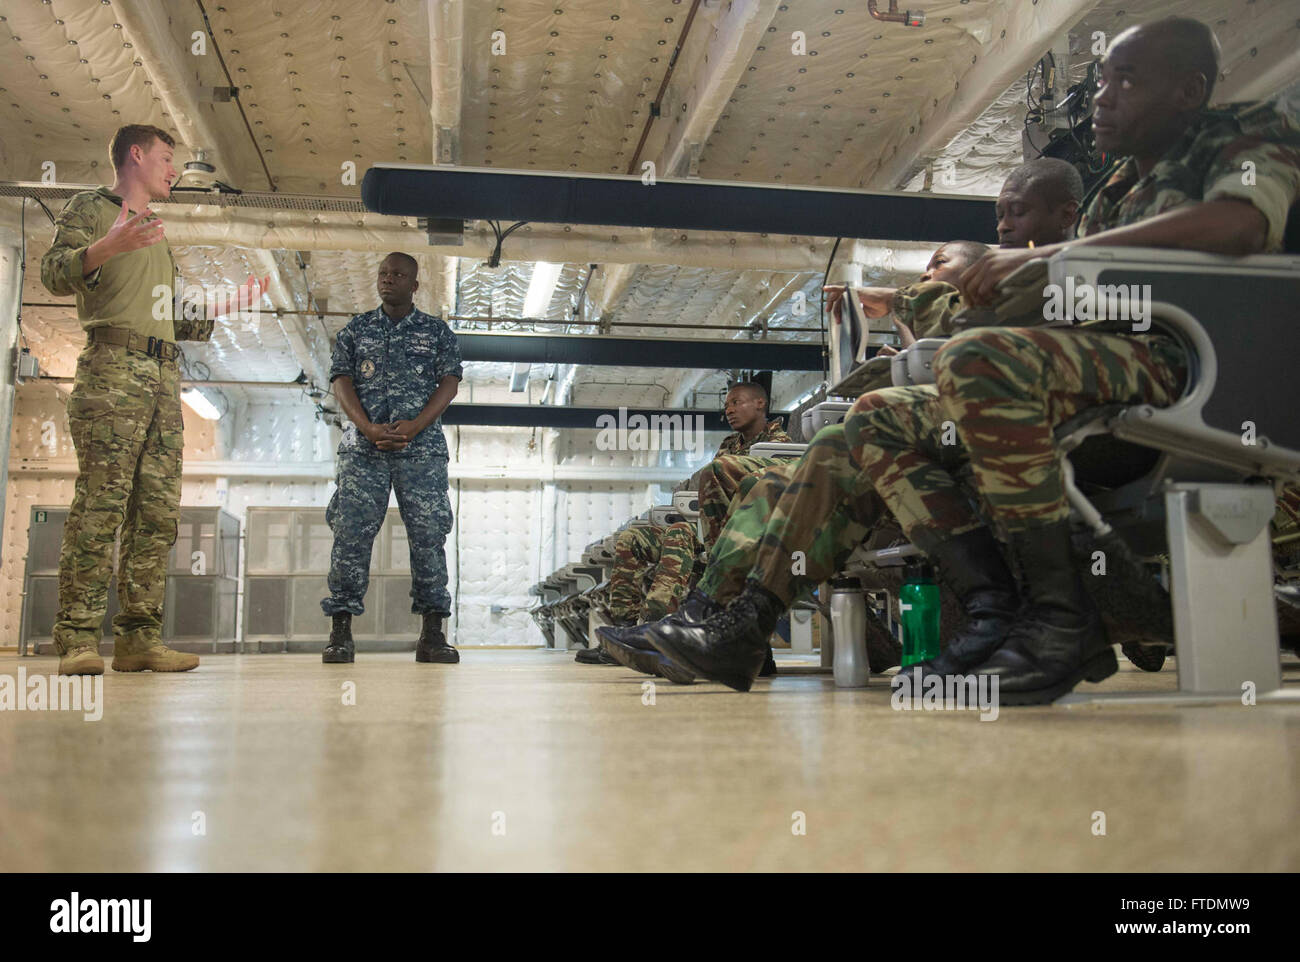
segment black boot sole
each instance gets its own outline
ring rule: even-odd
[[[447,650],[436,650],[432,652],[424,652],[417,649],[415,659],[417,663],[428,663],[451,664],[459,663],[460,659],[459,652],[453,649]]]
[[[998,699],[999,705],[1014,706],[1024,706],[1049,704],[1073,690],[1080,681],[1099,683],[1118,671],[1118,663],[1112,647],[1107,647],[1090,658],[1061,680],[1048,687],[1027,691],[1004,692],[999,690]]]
[[[1121,650],[1128,660],[1141,670],[1149,672],[1158,672],[1163,668],[1169,649],[1157,646],[1145,646],[1135,643],[1126,643],[1121,646]]]
[[[339,651],[327,649],[322,654],[322,663],[327,664],[347,664],[354,663],[355,659],[355,652],[345,651]]]
[[[672,641],[658,636],[652,636],[651,641],[660,652],[671,661],[696,676],[721,683],[736,691],[747,692],[751,689],[755,679],[752,675],[729,672],[717,672],[713,670],[706,670],[680,650]]]
[[[617,642],[607,642],[607,652],[624,666],[644,674],[664,678],[675,684],[688,685],[695,681],[694,675],[678,666],[665,662],[656,651],[645,652]]]

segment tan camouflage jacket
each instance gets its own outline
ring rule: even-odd
[[[212,319],[174,319],[174,291],[179,283],[174,257],[165,239],[143,249],[116,255],[88,275],[83,275],[83,255],[90,245],[107,234],[120,212],[122,199],[104,187],[73,195],[57,218],[54,242],[41,261],[41,282],[55,296],[75,295],[79,319],[84,330],[100,327],[122,328],[164,340],[209,340],[213,329]]]

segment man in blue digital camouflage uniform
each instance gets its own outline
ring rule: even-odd
[[[334,621],[323,663],[350,663],[355,660],[350,617],[363,612],[373,542],[383,523],[392,489],[411,545],[412,611],[422,615],[423,627],[416,649],[416,662],[458,663],[460,654],[446,640],[441,623],[450,613],[444,543],[452,524],[447,475],[448,448],[438,419],[456,395],[463,372],[457,338],[444,321],[413,308],[413,293],[418,289],[416,260],[408,254],[392,252],[380,265],[377,285],[382,307],[353,317],[336,339],[330,374],[333,391],[349,421],[338,450],[337,488],[327,509],[327,520],[334,534],[328,583],[330,594],[321,607]]]

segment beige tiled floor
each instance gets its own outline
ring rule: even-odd
[[[895,712],[885,678],[864,690],[836,690],[828,676],[785,676],[741,696],[714,684],[658,685],[653,705],[643,704],[641,677],[621,668],[577,666],[568,656],[544,651],[468,651],[459,666],[417,666],[410,655],[363,655],[355,666],[323,666],[311,655],[209,656],[197,672],[184,675],[106,675],[104,718],[95,723],[69,712],[0,712],[0,870],[898,870],[1300,870],[1300,706],[1004,709],[996,722],[980,722],[974,713]],[[1105,688],[1174,687],[1172,670],[1153,677],[1126,664]],[[0,674],[53,672],[55,659],[3,655]],[[342,682],[356,682],[356,706],[342,705]],[[1094,812],[1105,812],[1106,835],[1093,835]],[[806,835],[791,833],[796,811],[804,813]],[[1300,683],[1294,659],[1286,671],[1292,687]],[[193,833],[199,811],[207,833]]]

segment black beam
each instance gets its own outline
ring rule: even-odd
[[[648,186],[639,177],[552,174],[422,165],[376,165],[365,172],[361,195],[367,210],[393,215],[609,226],[642,227],[941,242],[956,239],[994,241],[995,219],[992,199],[902,192],[880,192],[713,181],[660,179]]]
[[[823,369],[821,344],[763,341],[601,337],[572,335],[536,335],[457,332],[463,361],[543,363],[702,369],[742,369],[793,371],[819,371]]]
[[[652,417],[679,417],[679,425],[689,425],[694,432],[697,422],[692,419],[697,415],[702,417],[703,430],[724,433],[731,432],[720,410],[664,409],[626,408],[620,421],[620,409],[519,404],[476,404],[455,402],[448,407],[440,419],[444,425],[539,427],[600,430],[603,426],[599,419],[606,414],[612,418],[614,427],[621,423],[627,430],[635,430],[640,422],[631,421],[636,414],[646,418],[645,429],[650,426]],[[780,417],[788,421],[788,412],[777,412],[771,417]]]

